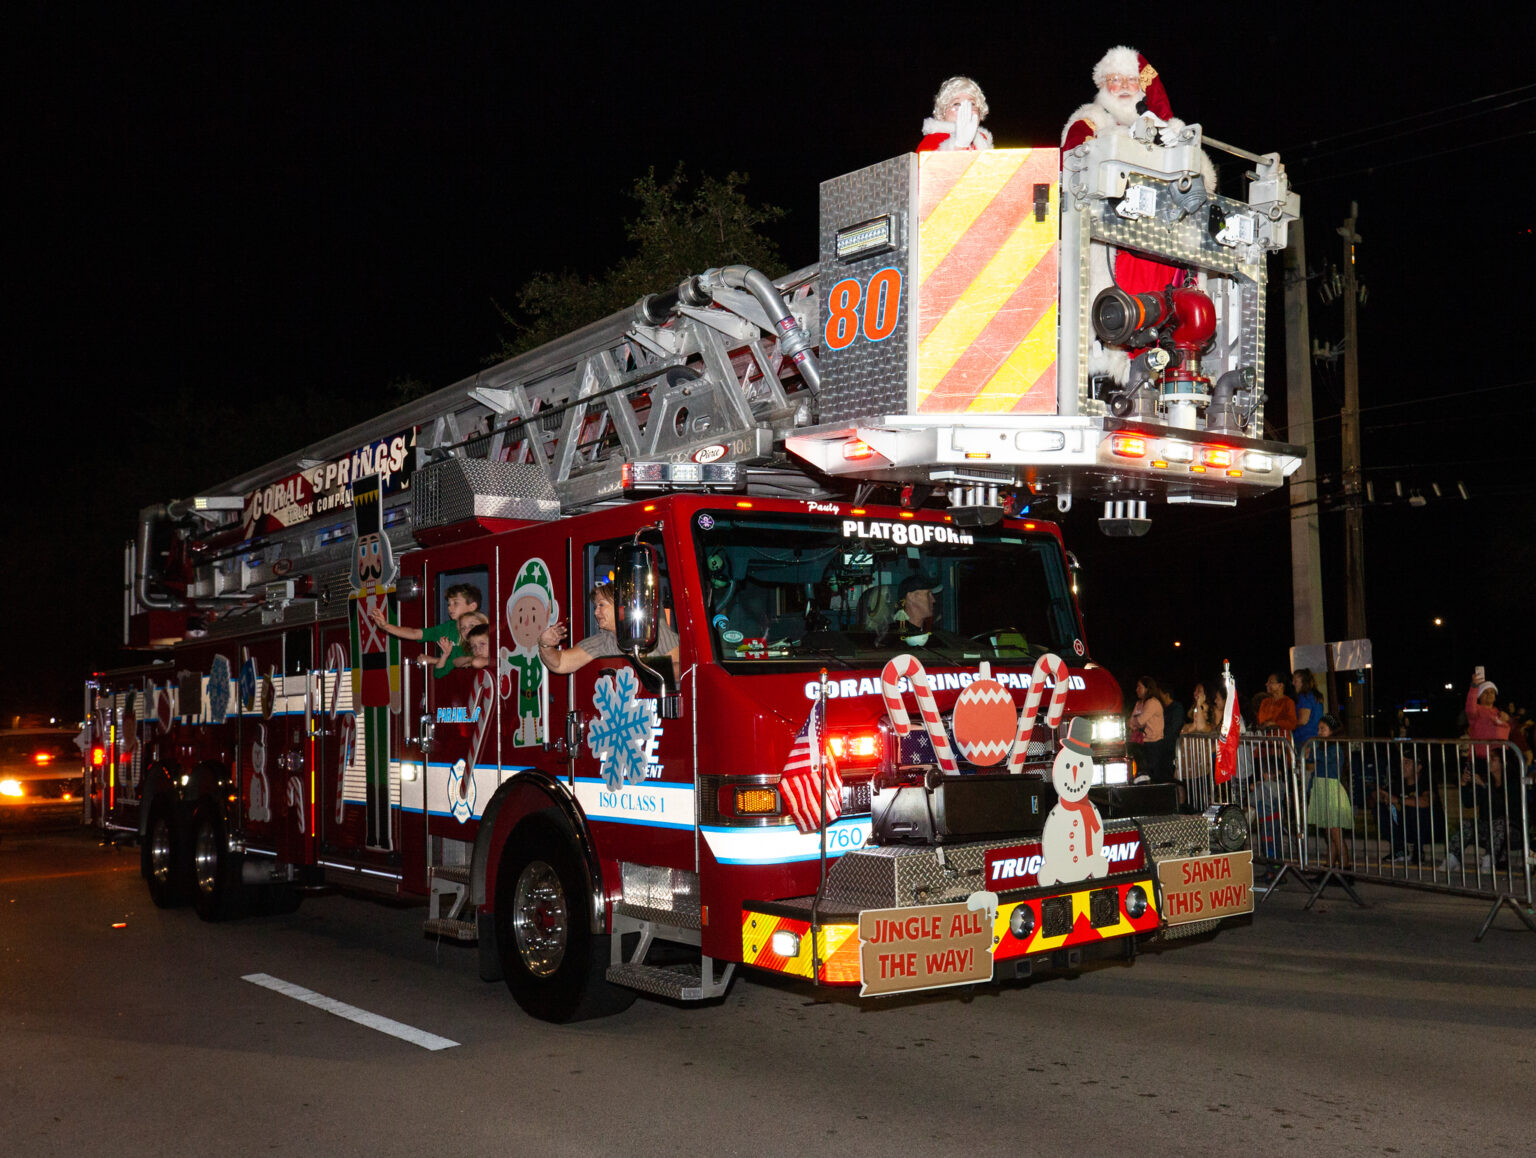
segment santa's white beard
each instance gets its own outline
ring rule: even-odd
[[[1140,98],[1129,94],[1114,95],[1101,88],[1096,103],[1108,113],[1115,121],[1124,126],[1130,126],[1138,117],[1137,105]]]

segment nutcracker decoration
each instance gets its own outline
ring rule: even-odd
[[[383,523],[382,479],[377,476],[354,482],[352,490],[356,532],[353,559],[350,625],[353,703],[361,719],[365,753],[366,825],[368,847],[392,848],[389,814],[389,714],[401,710],[399,642],[372,621],[372,611],[378,610],[394,623],[393,597],[397,568]]]

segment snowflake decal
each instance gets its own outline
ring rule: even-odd
[[[229,661],[222,654],[214,656],[211,662],[208,680],[208,717],[211,724],[220,725],[225,722],[230,704],[230,693],[231,675]]]
[[[630,668],[618,670],[616,680],[600,679],[596,685],[593,702],[601,717],[590,725],[588,737],[589,748],[600,761],[608,790],[616,791],[625,783],[639,783],[644,779],[649,753],[657,722],[654,702],[638,700],[638,679]]]

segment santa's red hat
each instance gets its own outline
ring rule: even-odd
[[[1102,89],[1109,75],[1139,76],[1147,110],[1164,120],[1172,118],[1171,105],[1157,71],[1144,56],[1132,47],[1121,45],[1110,49],[1094,66],[1092,77],[1095,87]]]

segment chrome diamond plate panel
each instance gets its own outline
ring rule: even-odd
[[[456,457],[418,469],[412,481],[412,523],[417,529],[446,526],[478,517],[535,520],[551,520],[559,517],[560,505],[545,469],[534,464],[506,463]]]
[[[984,888],[983,877],[986,854],[992,850],[1017,846],[1024,837],[946,845],[941,849],[925,846],[888,846],[868,847],[846,854],[831,867],[822,906],[829,909],[860,909],[902,907],[911,905],[952,903],[965,900],[971,893]],[[1128,819],[1104,820],[1106,834],[1136,829],[1136,823]],[[1204,819],[1197,819],[1203,835]]]
[[[890,337],[879,342],[855,341],[843,350],[831,350],[823,344],[820,353],[823,382],[820,422],[824,424],[850,421],[859,417],[908,413],[909,381],[915,373],[914,337],[915,289],[910,273],[915,255],[911,247],[916,174],[916,155],[906,154],[821,184],[819,297],[823,320],[827,315],[828,293],[839,282],[851,276],[866,284],[872,274],[887,267],[901,270],[904,288],[900,319]],[[838,230],[891,213],[897,226],[895,250],[844,262],[835,258],[835,241]]]

